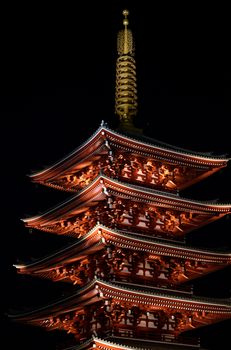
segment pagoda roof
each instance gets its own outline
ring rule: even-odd
[[[57,221],[60,218],[72,213],[76,214],[94,204],[98,201],[105,199],[109,196],[113,195],[123,198],[155,205],[155,206],[179,210],[190,211],[202,214],[210,213],[212,214],[219,214],[222,216],[231,212],[231,203],[214,203],[214,201],[202,201],[180,197],[181,196],[172,193],[150,189],[145,187],[133,185],[128,183],[121,182],[117,180],[109,178],[104,175],[99,175],[91,184],[66,201],[40,215],[33,217],[22,219],[27,226],[45,225],[48,223]],[[218,215],[214,219],[219,218]]]
[[[80,169],[87,164],[88,158],[94,156],[97,152],[105,150],[105,140],[107,143],[107,147],[114,145],[125,150],[134,152],[135,154],[162,160],[175,164],[188,165],[200,168],[208,167],[219,168],[226,166],[230,158],[224,155],[218,156],[213,156],[209,153],[203,153],[190,151],[164,143],[140,134],[128,134],[110,129],[106,124],[102,123],[92,136],[72,152],[53,165],[43,170],[30,175],[31,179],[36,182],[45,182],[52,179],[65,172],[69,169],[74,167],[76,170]]]
[[[76,345],[72,347],[65,348],[65,350],[82,350],[93,349],[97,347],[103,350],[133,350],[131,349],[138,350],[148,350],[157,349],[157,345],[159,350],[165,350],[170,349],[168,350],[184,349],[193,350],[198,348],[202,350],[199,344],[187,344],[178,340],[174,340],[174,342],[167,343],[166,341],[150,340],[133,338],[115,337],[107,337],[107,339],[103,339],[98,337],[92,337],[92,338],[83,343],[79,345]]]
[[[9,317],[16,321],[28,322],[33,324],[37,324],[48,317],[61,315],[62,314],[68,312],[80,310],[85,305],[89,305],[104,299],[112,298],[118,301],[128,301],[138,306],[141,305],[148,304],[153,310],[168,309],[179,309],[180,311],[187,310],[193,312],[206,312],[215,316],[219,315],[221,319],[231,318],[231,299],[220,299],[201,297],[190,295],[183,295],[176,291],[172,292],[164,291],[162,289],[146,287],[139,285],[123,283],[106,282],[95,277],[92,281],[72,294],[46,306],[41,307],[34,310],[9,315]]]
[[[71,263],[80,259],[101,249],[109,244],[112,244],[122,248],[126,248],[138,251],[144,251],[151,254],[155,254],[181,258],[184,259],[191,259],[196,261],[205,262],[213,264],[219,264],[224,267],[226,265],[231,264],[231,253],[221,252],[186,246],[169,242],[167,243],[157,239],[145,237],[135,233],[131,234],[127,231],[109,228],[101,224],[97,224],[94,228],[76,242],[65,247],[47,256],[27,264],[20,264],[14,265],[20,273],[30,273],[41,274],[54,269],[64,264]]]

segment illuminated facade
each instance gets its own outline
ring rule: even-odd
[[[222,157],[213,157],[164,145],[144,136],[141,131],[133,126],[133,117],[137,111],[136,66],[132,33],[128,26],[128,11],[124,10],[124,29],[118,33],[118,51],[116,85],[116,113],[120,119],[120,125],[117,131],[111,130],[104,121],[91,138],[62,160],[51,167],[31,176],[33,182],[73,193],[71,198],[44,214],[24,220],[26,227],[59,235],[66,235],[74,238],[75,242],[54,253],[28,264],[16,265],[19,273],[50,279],[55,282],[66,282],[74,285],[71,295],[45,307],[14,316],[15,320],[46,328],[51,331],[57,329],[67,331],[73,342],[73,349],[141,349],[184,348],[186,343],[188,349],[199,348],[198,340],[184,337],[183,332],[226,319],[231,317],[231,300],[220,300],[198,297],[193,294],[192,289],[183,283],[231,264],[231,254],[199,249],[186,246],[184,238],[189,232],[231,213],[231,204],[222,204],[188,199],[180,196],[180,191],[226,167],[229,159]]]

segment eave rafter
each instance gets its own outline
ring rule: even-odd
[[[194,326],[193,328],[220,321],[231,317],[231,304],[230,300],[206,298],[191,296],[181,296],[176,292],[171,294],[160,292],[156,289],[146,289],[140,286],[125,284],[111,283],[98,279],[94,280],[70,296],[62,299],[54,303],[42,308],[28,312],[9,316],[13,319],[19,321],[50,328],[55,327],[54,320],[59,323],[64,314],[66,320],[70,319],[65,315],[69,314],[77,316],[83,313],[83,310],[94,305],[95,310],[97,310],[97,303],[102,302],[107,306],[109,304],[114,305],[115,309],[133,307],[138,308],[144,312],[153,313],[162,311],[171,315],[177,315],[177,313],[181,313],[193,318]],[[179,331],[185,331],[184,327]]]
[[[118,150],[146,158],[147,159],[160,162],[164,164],[171,164],[179,166],[197,169],[198,173],[194,179],[187,179],[185,183],[179,184],[179,189],[184,188],[208,176],[226,166],[229,159],[222,157],[212,157],[187,151],[179,150],[170,147],[158,146],[121,134],[112,130],[105,126],[101,126],[86,142],[66,157],[49,168],[30,176],[33,181],[59,189],[75,192],[79,189],[77,185],[76,189],[73,185],[67,183],[63,185],[62,178],[66,176],[70,176],[99,159],[103,154],[107,154],[110,149]],[[86,182],[93,176],[86,176],[83,177]],[[168,188],[171,189],[177,189],[173,186]]]
[[[150,228],[150,232],[157,231],[171,235],[179,236],[194,229],[210,222],[218,219],[231,212],[231,204],[222,204],[210,202],[204,202],[183,198],[166,192],[153,190],[125,183],[100,175],[88,186],[70,199],[49,211],[41,215],[23,220],[27,227],[33,227],[37,229],[60,234],[74,235],[76,237],[87,233],[99,221],[106,225],[110,220],[110,226],[115,221],[125,227],[129,225],[135,226],[134,229],[142,229],[145,233],[145,226]],[[85,222],[78,229],[79,219],[74,220],[80,215],[86,215]],[[120,212],[120,218],[118,218],[118,209]],[[123,206],[119,209],[118,206]]]
[[[136,252],[144,252],[149,255],[150,259],[163,256],[177,258],[183,261],[193,261],[197,264],[199,262],[207,265],[203,268],[194,269],[204,273],[219,269],[231,264],[231,253],[224,253],[199,249],[198,248],[188,247],[171,243],[166,243],[156,240],[151,240],[146,238],[140,239],[139,235],[132,235],[127,232],[108,228],[102,225],[98,224],[87,234],[77,242],[62,249],[48,256],[26,265],[15,265],[19,273],[32,274],[47,278],[52,278],[54,273],[59,269],[85,258],[90,254],[94,254],[99,251],[104,249],[109,246],[112,245],[118,248],[127,249]],[[192,273],[192,278],[194,277],[193,272],[194,268],[189,266],[189,278]]]
[[[145,340],[145,344],[143,339],[129,339],[129,344],[120,337],[107,337],[107,340],[97,337],[93,336],[92,338],[79,345],[76,345],[70,348],[69,347],[62,350],[144,350],[144,345],[146,350],[156,349],[159,346],[166,346],[166,342],[172,342],[172,339],[167,336],[162,336],[162,338],[154,340]],[[179,339],[174,339],[174,343],[179,345],[183,349],[185,348],[189,350],[194,350],[199,348],[199,344],[197,340],[193,339],[187,340],[183,337],[177,338]]]

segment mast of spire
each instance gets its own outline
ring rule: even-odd
[[[132,32],[128,27],[129,22],[128,20],[129,10],[123,10],[123,14],[124,18],[123,21],[124,29],[120,30],[118,34],[117,41],[117,48],[118,56],[116,64],[116,83],[115,106],[115,113],[119,116],[120,120],[120,126],[124,129],[136,129],[133,124],[133,118],[137,113],[137,107],[138,105],[137,100],[136,67],[136,63],[134,57],[135,50],[134,46],[134,42]]]

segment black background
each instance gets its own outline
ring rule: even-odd
[[[72,6],[65,4],[50,6],[40,5],[13,7],[3,11],[1,54],[1,151],[2,199],[1,237],[2,276],[1,285],[3,308],[3,328],[9,350],[16,344],[25,349],[54,349],[62,335],[11,323],[6,320],[5,313],[47,303],[65,291],[62,286],[54,286],[48,281],[41,281],[16,275],[12,264],[41,256],[65,244],[65,240],[39,232],[30,233],[24,228],[20,218],[40,213],[68,197],[68,193],[62,193],[30,183],[27,174],[47,167],[73,150],[96,130],[103,119],[112,127],[117,123],[114,111],[116,35],[122,21],[121,11],[126,6],[130,11],[130,23],[135,37],[139,104],[139,113],[135,120],[136,126],[143,128],[146,135],[169,143],[196,151],[211,152],[230,155],[230,77],[229,32],[228,9],[217,5],[213,7],[199,4],[168,4],[158,5],[143,1],[138,5],[123,1],[114,1],[107,4],[92,2]],[[230,178],[231,172],[229,167],[187,190],[182,194],[192,198],[231,201]],[[189,235],[188,243],[206,247],[231,249],[230,228],[230,218],[224,218]],[[195,293],[214,297],[230,297],[230,268],[207,276],[195,282]],[[209,327],[205,327],[193,333],[201,335],[202,343],[213,349],[222,349],[222,344],[229,343],[230,320]]]

